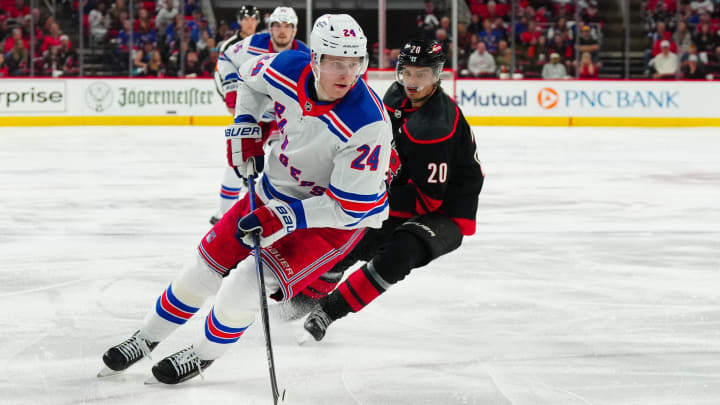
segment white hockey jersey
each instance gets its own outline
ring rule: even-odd
[[[238,69],[245,61],[262,54],[275,53],[271,39],[270,33],[264,32],[249,36],[242,40],[238,41],[236,35],[224,42],[220,46],[220,52],[216,66],[215,79],[215,83],[218,91],[224,99],[226,93],[237,89]],[[294,39],[291,49],[298,50],[311,54],[309,48],[301,41]]]
[[[381,99],[362,79],[344,97],[332,103],[315,102],[309,98],[309,86],[314,86],[309,53],[289,50],[280,53],[256,57],[241,66],[240,70],[235,122],[258,122],[269,104],[274,111],[277,123],[281,130],[281,140],[273,144],[266,158],[266,166],[257,195],[265,202],[274,198],[287,202],[296,214],[298,228],[329,227],[343,229],[367,227],[379,227],[388,214],[388,204],[385,180],[390,158],[392,133],[389,119]]]

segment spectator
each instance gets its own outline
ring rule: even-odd
[[[186,0],[184,11],[184,16],[192,16],[192,13],[197,10],[199,11],[199,8],[197,4],[196,0]]]
[[[677,28],[672,37],[673,41],[677,47],[677,51],[678,55],[682,58],[687,54],[689,47],[692,42],[692,37],[691,33],[687,30],[687,23],[684,21],[678,21]]]
[[[652,78],[659,79],[664,79],[674,77],[678,73],[679,67],[679,61],[677,55],[670,50],[670,44],[668,40],[663,40],[660,45],[661,47],[661,53],[657,55],[650,61],[650,65],[654,68],[655,72]]]
[[[496,64],[494,58],[486,49],[484,42],[479,41],[474,52],[470,55],[468,63],[468,69],[471,74],[476,77],[485,77],[494,76],[496,72]]]
[[[29,61],[29,53],[25,45],[25,42],[21,40],[17,40],[13,42],[13,46],[9,53],[6,54],[6,61],[9,70],[10,76],[20,76],[25,74]]]
[[[147,20],[139,20],[139,24],[138,28],[134,34],[134,40],[136,44],[143,44],[144,42],[157,43],[157,35],[156,31],[152,28],[151,23]]]
[[[682,69],[682,74],[683,78],[688,79],[703,79],[707,76],[702,66],[698,64],[698,59],[696,55],[690,55],[688,58],[687,64],[684,65]]]
[[[565,41],[573,41],[574,37],[572,33],[567,26],[567,20],[561,17],[557,19],[554,25],[548,29],[547,34],[547,38],[554,38],[559,33],[564,42]]]
[[[581,14],[581,19],[583,23],[587,25],[592,24],[596,24],[601,27],[604,23],[598,14],[597,2],[592,1],[588,3],[588,7],[584,9]]]
[[[714,10],[714,6],[711,0],[694,0],[690,2],[690,6],[694,14],[695,13],[700,14],[701,12],[705,12],[709,14],[712,14]]]
[[[229,27],[227,23],[223,20],[220,20],[215,37],[215,42],[218,44],[232,36],[232,32]]]
[[[62,67],[63,68],[65,62],[59,52],[59,46],[53,44],[43,58],[43,66],[42,73],[44,76],[57,77],[61,76],[63,73]]]
[[[29,44],[27,40],[22,37],[22,31],[19,27],[12,30],[12,36],[6,40],[3,50],[4,53],[8,53],[15,48],[15,42],[22,42],[25,49],[29,49]]]
[[[133,28],[135,32],[140,30],[140,25],[143,24],[147,26],[151,30],[155,30],[155,24],[152,19],[148,11],[144,8],[140,8],[138,12],[138,18],[134,22]]]
[[[557,53],[552,53],[550,56],[550,61],[543,66],[542,73],[542,79],[567,79],[567,71],[564,64],[560,63],[560,55]]]
[[[504,34],[494,29],[490,20],[486,18],[483,22],[483,29],[478,35],[480,41],[484,42],[486,46],[487,51],[496,55],[498,52],[499,41],[503,39]]]
[[[598,69],[597,65],[593,62],[591,54],[588,52],[582,52],[581,57],[580,64],[578,70],[580,79],[593,79],[598,78]]]
[[[436,30],[440,25],[440,19],[436,16],[432,0],[426,0],[424,4],[425,4],[425,8],[423,12],[417,16],[417,26],[421,34],[425,38],[433,38]]]
[[[442,28],[438,28],[435,33],[435,38],[441,45],[443,50],[449,59],[451,59],[452,51],[452,42],[448,35],[447,31]]]
[[[88,18],[91,38],[97,42],[102,42],[105,40],[110,24],[110,20],[109,16],[106,12],[106,6],[104,2],[99,2],[96,7],[90,11]]]
[[[200,64],[198,58],[197,52],[191,51],[192,52],[187,52],[186,57],[186,61],[185,68],[184,77],[189,78],[194,78],[202,76],[202,72]]]
[[[0,43],[10,36],[12,35],[12,29],[8,27],[7,16],[6,14],[0,14]]]
[[[578,42],[579,47],[578,48],[580,52],[588,52],[594,60],[597,60],[597,53],[599,46],[597,39],[593,38],[591,34],[590,26],[582,24],[581,33]]]
[[[213,42],[208,42],[208,46],[209,52],[207,57],[204,61],[201,66],[201,73],[202,77],[213,77],[218,58],[218,49],[215,45],[214,38],[209,40]],[[212,46],[209,45],[212,44]]]
[[[693,42],[697,47],[698,53],[711,53],[715,50],[717,36],[712,34],[710,30],[710,23],[702,23],[698,28],[698,32],[694,38]]]
[[[25,5],[25,0],[16,0],[14,4],[9,7],[7,11],[8,17],[14,19],[18,19],[30,14],[30,8]]]
[[[464,23],[458,23],[457,28],[457,32],[458,36],[457,40],[457,44],[459,55],[458,54],[459,65],[466,66],[466,63],[470,54],[473,50],[472,37],[477,38],[477,37],[468,32]]]
[[[0,53],[0,78],[10,77],[9,76],[9,68],[5,61],[5,55],[2,53]]]
[[[531,72],[535,75],[539,75],[542,67],[546,62],[546,60],[549,50],[546,37],[545,36],[541,36],[536,39],[532,40],[526,52],[523,56],[523,60],[527,63],[526,76],[528,76],[527,72]]]
[[[652,56],[657,55],[660,51],[659,45],[662,40],[666,40],[670,41],[672,38],[671,32],[667,30],[666,24],[663,22],[659,22],[656,27],[655,32],[650,34],[651,45],[652,49]]]
[[[507,41],[501,39],[498,43],[498,48],[497,53],[495,59],[496,65],[501,73],[505,73],[509,72],[511,64],[512,56],[512,51],[507,45]]]
[[[479,34],[480,30],[481,32],[483,28],[481,18],[478,14],[473,14],[471,17],[471,21],[467,28],[468,32],[475,35]]]
[[[119,26],[118,30],[123,28],[121,21],[121,14],[125,13],[126,19],[128,15],[128,10],[126,4],[126,0],[116,0],[111,6],[109,12],[110,17],[112,26]]]
[[[140,43],[142,44],[140,49],[136,51],[134,61],[134,75],[139,75],[147,71],[147,65],[150,61],[153,48],[153,42],[147,40]]]
[[[569,42],[564,40],[560,33],[556,33],[554,37],[552,42],[548,46],[550,53],[557,53],[562,56],[565,60],[570,61],[574,60],[574,48],[567,43]]]
[[[149,62],[145,66],[142,72],[139,73],[139,76],[150,77],[164,77],[164,67],[162,63],[161,53],[156,49],[151,51],[150,56]]]
[[[215,40],[205,31],[202,32],[200,41],[197,42],[196,45],[198,52],[198,56],[201,63],[205,61],[208,58],[212,48],[216,46]]]
[[[169,1],[165,3],[165,7],[161,9],[157,14],[155,21],[158,33],[164,37],[167,28],[173,21],[178,14],[178,9],[174,8],[172,3],[173,2]]]
[[[538,37],[543,36],[542,28],[537,25],[535,21],[529,21],[528,25],[528,29],[520,35],[521,41],[525,44],[530,44],[533,40],[537,40]]]

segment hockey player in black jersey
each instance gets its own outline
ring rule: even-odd
[[[355,271],[330,294],[319,300],[319,306],[310,313],[303,326],[318,342],[323,338],[330,323],[352,312],[358,312],[394,284],[406,277],[413,269],[427,265],[433,260],[458,248],[464,236],[475,233],[478,198],[484,178],[477,156],[473,133],[456,103],[445,94],[440,86],[440,75],[446,58],[439,43],[433,40],[413,40],[404,45],[399,56],[396,72],[396,81],[385,94],[383,101],[391,115],[394,144],[401,164],[389,188],[390,217],[384,222],[381,229],[368,229],[363,239],[344,260],[337,264],[329,273],[340,274],[359,260],[368,262]]]

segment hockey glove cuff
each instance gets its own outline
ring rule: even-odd
[[[264,161],[263,138],[260,126],[256,123],[238,123],[230,125],[225,131],[225,135],[227,144],[227,154],[228,164],[236,169],[239,176],[246,178],[251,175],[254,175],[262,171],[264,167]]]

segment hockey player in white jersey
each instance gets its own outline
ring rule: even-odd
[[[277,54],[261,55],[242,65],[234,123],[226,131],[229,163],[244,177],[263,171],[257,198],[258,208],[250,212],[248,195],[236,203],[200,241],[196,257],[162,293],[136,333],[104,354],[103,359],[107,367],[100,375],[123,370],[147,355],[173,331],[194,315],[210,295],[217,293],[214,305],[204,319],[202,335],[191,346],[161,360],[151,369],[155,378],[163,383],[176,384],[196,376],[224,353],[253,322],[258,306],[258,294],[254,258],[250,258],[253,232],[259,234],[267,291],[277,301],[287,301],[344,257],[360,239],[365,227],[379,227],[389,213],[385,180],[390,158],[392,133],[388,117],[381,100],[361,78],[367,66],[367,40],[361,28],[351,16],[343,15],[323,15],[315,22],[311,35],[312,55],[291,50]],[[265,156],[259,123],[268,103],[273,106],[282,136]]]
[[[269,32],[258,33],[250,36],[241,41],[223,49],[218,58],[215,79],[216,86],[221,82],[221,87],[217,89],[223,96],[228,110],[234,115],[237,96],[238,76],[238,69],[246,61],[261,54],[276,53],[291,49],[311,53],[304,43],[295,39],[298,21],[295,11],[289,7],[276,7],[269,19]],[[242,180],[237,177],[232,169],[228,167],[225,171],[221,185],[219,211],[209,220],[213,224],[217,223],[222,216],[238,199],[243,186]],[[277,126],[273,116],[273,112],[271,109],[263,118],[260,124],[265,138],[277,135]]]

